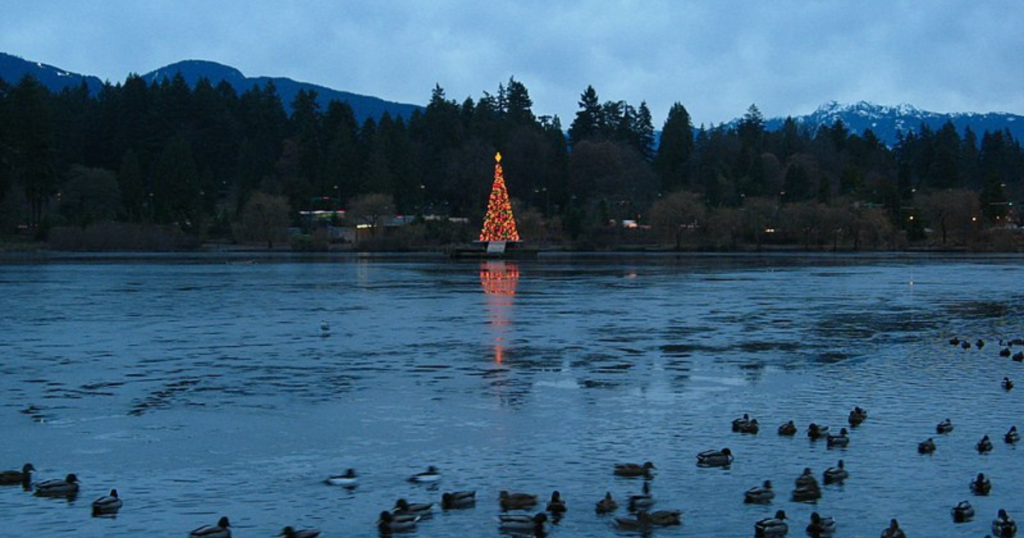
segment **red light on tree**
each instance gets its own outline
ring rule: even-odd
[[[489,198],[488,207],[479,241],[520,241],[514,219],[511,205],[506,188],[501,165],[501,156],[498,152],[495,157],[496,162],[495,167],[494,180],[491,193]]]

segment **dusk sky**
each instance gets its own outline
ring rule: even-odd
[[[549,1],[484,2],[451,0],[409,1],[234,1],[106,0],[101,2],[0,0],[0,52],[121,83],[132,72],[141,74],[183,59],[201,59],[232,65],[248,76],[280,76],[393,101],[425,105],[436,83],[456,102],[492,93],[511,76],[528,87],[536,115],[558,115],[566,129],[573,120],[582,90],[593,84],[601,101],[623,100],[635,106],[646,100],[659,130],[672,103],[685,104],[696,125],[729,121],[755,103],[766,117],[806,114],[830,100],[894,105],[907,102],[925,110],[1024,113],[1024,5],[1017,0],[856,1]]]

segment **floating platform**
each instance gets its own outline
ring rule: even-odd
[[[470,246],[453,248],[448,251],[449,257],[455,259],[536,259],[539,250],[528,248],[520,241],[475,241]]]

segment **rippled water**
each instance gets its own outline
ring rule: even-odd
[[[442,513],[420,523],[416,537],[498,536],[499,490],[526,491],[546,498],[557,488],[570,508],[549,536],[618,536],[610,517],[594,514],[594,504],[609,490],[621,502],[641,489],[641,481],[613,477],[614,463],[654,461],[658,473],[651,486],[659,509],[683,510],[683,526],[656,530],[658,536],[752,536],[754,522],[783,508],[792,518],[790,536],[801,536],[812,510],[839,520],[839,536],[875,536],[896,516],[911,536],[982,536],[1000,507],[1024,519],[1024,448],[1002,443],[1002,434],[1021,419],[1024,365],[999,356],[998,339],[1024,337],[1024,258],[748,256],[554,257],[527,263],[460,263],[412,258],[233,259],[202,257],[56,259],[0,265],[0,469],[35,463],[38,481],[76,472],[84,484],[76,501],[34,498],[17,487],[0,487],[0,512],[6,529],[25,536],[179,536],[228,514],[238,536],[272,536],[286,525],[319,527],[326,537],[375,536],[377,515],[402,496],[413,502],[439,502],[442,491],[476,489],[476,508]],[[843,486],[827,486],[816,506],[788,500],[794,480],[806,466],[818,475],[842,457],[852,477]],[[871,412],[844,450],[831,450],[803,436],[809,421],[840,427],[855,404]],[[89,503],[116,486],[126,504],[117,518],[90,518]],[[728,470],[697,468],[695,453],[729,446],[737,458]],[[743,505],[742,492],[768,479],[776,484],[777,497],[771,506]],[[323,478],[352,466],[362,475],[355,491],[324,485]],[[731,433],[730,421],[745,412],[759,419],[763,430],[756,436]],[[445,476],[436,487],[411,484],[404,479],[435,464]],[[971,523],[953,524],[948,509],[968,498],[979,514]],[[992,496],[972,497],[967,484],[978,471],[992,476]],[[964,350],[948,344],[949,337],[985,338],[985,348]],[[792,418],[801,429],[795,438],[778,437],[774,428]],[[985,433],[996,441],[993,453],[979,456],[972,446]],[[931,457],[916,454],[916,444],[934,436],[939,449]],[[950,435],[934,435],[934,424],[949,416],[958,427]],[[1020,388],[1006,393],[998,381],[1019,378]],[[331,324],[330,336],[320,336],[321,319]]]

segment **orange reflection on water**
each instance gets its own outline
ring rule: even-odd
[[[480,278],[482,287],[486,295],[491,329],[495,333],[493,353],[495,363],[500,364],[504,363],[505,341],[505,334],[511,323],[511,316],[514,306],[514,299],[520,274],[518,265],[513,262],[501,261],[485,261],[480,266]]]

